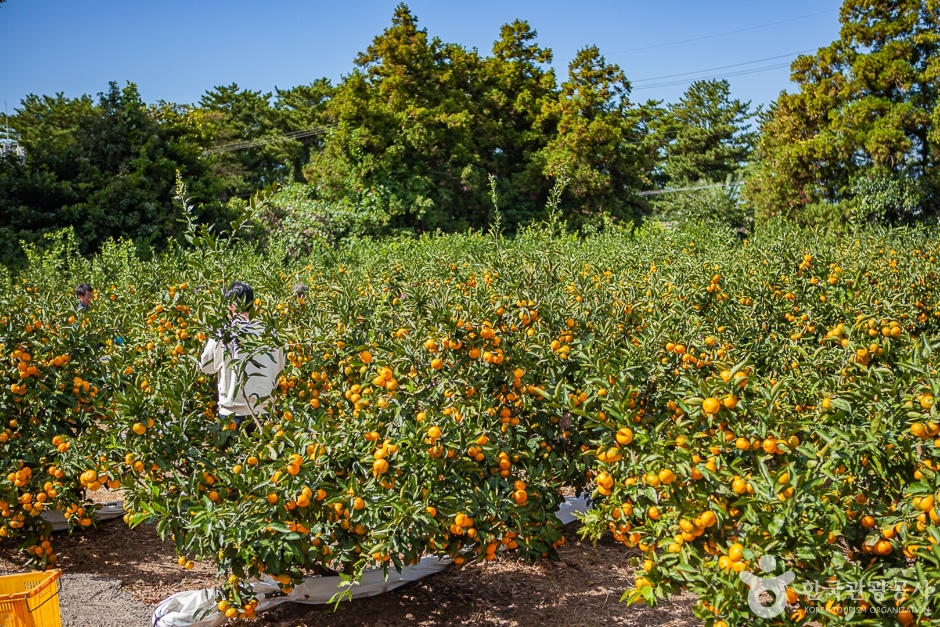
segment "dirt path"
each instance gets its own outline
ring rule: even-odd
[[[236,627],[370,627],[470,625],[513,627],[624,625],[676,627],[701,624],[691,615],[691,597],[684,597],[651,609],[643,606],[628,607],[618,602],[621,592],[632,585],[633,575],[628,560],[637,554],[606,537],[595,547],[577,537],[577,522],[566,527],[566,543],[559,551],[561,561],[528,565],[506,558],[482,564],[452,567],[439,574],[376,597],[342,604],[337,612],[323,606],[283,605],[251,621],[236,621]],[[151,526],[131,530],[119,519],[102,523],[96,530],[59,536],[59,565],[64,573],[60,601],[65,627],[145,627],[154,605],[175,592],[212,586],[216,580],[212,564],[198,564],[189,572],[178,567],[172,543],[161,542]],[[0,544],[0,574],[23,570],[21,557],[10,543]]]

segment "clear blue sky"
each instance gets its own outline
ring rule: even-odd
[[[335,82],[352,69],[354,56],[388,25],[397,0],[350,0],[329,3],[307,0],[9,0],[0,6],[0,99],[6,98],[11,112],[26,94],[96,94],[106,89],[109,80],[136,82],[147,101],[195,102],[210,87],[235,82],[244,87],[265,91],[307,83],[324,76]],[[764,0],[623,0],[619,1],[523,0],[476,0],[472,2],[413,0],[407,3],[431,35],[488,53],[501,25],[517,18],[527,20],[538,32],[540,44],[554,51],[556,72],[563,77],[568,61],[581,46],[596,43],[609,61],[620,64],[634,84],[633,100],[677,99],[688,84],[660,85],[671,81],[728,74],[787,63],[790,57],[772,58],[825,46],[838,36],[838,0],[791,0],[783,3]],[[791,86],[786,66],[771,70],[729,77],[734,95],[755,104],[768,103]],[[651,81],[641,80],[731,65],[735,67]],[[660,45],[701,37],[709,38],[673,45]],[[742,29],[750,30],[723,36],[709,36]],[[791,19],[826,11],[818,16]],[[751,27],[792,20],[760,28]]]

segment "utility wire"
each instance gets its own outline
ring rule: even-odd
[[[636,195],[646,197],[660,195],[668,193],[684,192],[725,187],[730,187],[739,186],[740,182],[736,182],[732,183],[724,183],[678,188],[667,188],[660,190],[653,190],[640,192]]]
[[[619,54],[652,49],[693,42],[744,32],[795,21],[830,13],[840,9],[835,8],[828,10],[796,17],[770,23],[763,24],[746,28],[693,38],[677,41],[634,48],[608,53],[608,55]]]
[[[292,131],[274,136],[263,137],[253,140],[247,140],[220,145],[212,148],[205,151],[204,154],[214,154],[251,148],[287,139],[299,139],[326,133],[338,126],[336,123],[324,126]]]
[[[728,65],[675,74],[649,78],[630,80],[631,84],[653,81],[708,72],[753,64],[782,58],[793,57],[817,50],[815,49],[808,49],[791,53],[745,62]]]
[[[710,76],[694,78],[654,84],[643,85],[633,88],[633,91],[687,84],[693,82],[704,80],[714,80],[757,73],[789,67],[792,64],[788,63],[777,64],[714,76]]]

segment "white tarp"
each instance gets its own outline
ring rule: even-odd
[[[102,505],[97,511],[97,520],[100,521],[121,517],[126,513],[123,507],[123,501],[114,501]],[[66,531],[70,527],[63,513],[57,510],[50,510],[46,509],[41,514],[42,518],[51,523],[54,532]]]
[[[186,591],[175,594],[160,603],[154,611],[152,623],[154,627],[218,627],[228,619],[216,608],[216,592],[213,588],[194,591]],[[286,602],[310,604],[327,604],[336,593],[343,590],[341,577],[336,576],[310,576],[298,585],[287,595],[280,595],[280,586],[269,576],[251,584],[259,599],[258,612],[262,612]],[[452,563],[451,559],[428,556],[421,559],[417,565],[404,567],[401,573],[391,570],[386,581],[381,569],[366,571],[358,584],[352,584],[351,589],[353,598],[371,597],[392,590],[407,583],[444,570]],[[563,524],[575,521],[578,514],[587,511],[588,501],[584,496],[576,498],[568,498],[559,508],[557,515]],[[266,594],[277,594],[272,598],[266,598]]]

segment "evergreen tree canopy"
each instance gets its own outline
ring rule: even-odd
[[[20,239],[37,242],[43,234],[67,226],[74,227],[82,252],[95,251],[106,239],[124,237],[136,240],[142,252],[152,247],[161,248],[179,232],[178,214],[171,204],[176,170],[192,182],[190,188],[193,196],[203,202],[204,217],[209,220],[218,218],[218,205],[212,203],[217,191],[201,156],[202,148],[194,141],[193,122],[187,109],[163,103],[148,108],[141,100],[136,86],[130,82],[123,88],[112,82],[107,92],[101,94],[96,105],[88,96],[77,98],[28,96],[9,121],[27,155],[24,163],[12,157],[0,161],[0,201],[5,217],[0,229],[6,263],[15,258]]]
[[[789,215],[806,222],[839,220],[853,205],[853,180],[861,175],[902,177],[929,195],[936,195],[940,182],[936,167],[940,152],[935,128],[931,131],[931,118],[936,122],[940,79],[940,2],[936,0],[845,0],[840,12],[840,38],[814,55],[803,55],[792,63],[792,78],[800,87],[796,94],[783,93],[764,118],[758,152],[760,166],[746,188],[749,197],[764,215]]]
[[[754,116],[749,103],[731,98],[730,85],[727,80],[695,81],[678,102],[668,105],[657,131],[665,145],[662,172],[666,183],[672,187],[700,181],[723,182],[748,162],[756,136],[750,129],[749,122]]]

